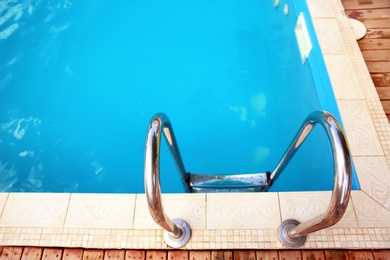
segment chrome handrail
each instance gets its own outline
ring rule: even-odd
[[[148,128],[147,137],[145,147],[144,178],[145,191],[150,213],[155,222],[161,226],[164,230],[164,238],[166,243],[170,246],[176,248],[184,246],[189,240],[191,231],[188,224],[184,221],[180,219],[171,220],[165,213],[163,206],[161,195],[160,176],[160,155],[161,133],[162,131],[167,142],[168,147],[173,158],[180,177],[180,178],[188,190],[189,175],[185,170],[184,165],[182,160],[171,124],[167,116],[162,113],[154,115]]]
[[[329,207],[323,214],[303,223],[290,219],[282,222],[278,229],[279,240],[288,247],[295,248],[303,245],[308,234],[331,226],[335,224],[341,219],[347,208],[350,197],[352,181],[352,170],[350,154],[346,140],[338,122],[330,113],[323,111],[315,111],[308,116],[278,165],[271,175],[271,182],[275,181],[299,148],[313,128],[318,123],[323,126],[330,142],[334,162],[335,174],[334,186]]]

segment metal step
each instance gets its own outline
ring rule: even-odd
[[[190,187],[193,193],[228,192],[259,192],[266,191],[270,177],[270,172],[264,173],[242,174],[225,174],[221,175],[215,174],[198,174],[190,173]]]

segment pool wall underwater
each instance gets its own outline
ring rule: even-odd
[[[346,213],[338,224],[333,227],[311,234],[303,248],[322,249],[348,248],[353,249],[368,248],[373,249],[385,249],[390,247],[390,148],[390,128],[361,53],[352,33],[341,4],[339,0],[323,1],[307,0],[332,84],[354,162],[361,190],[352,191],[352,196]],[[165,249],[169,247],[163,242],[161,229],[156,225],[148,214],[144,194],[91,194],[69,193],[18,193],[0,193],[0,239],[2,245],[14,245],[101,248]],[[169,217],[186,219],[193,230],[191,239],[184,249],[285,249],[277,237],[277,228],[281,221],[291,218],[305,221],[319,215],[327,208],[331,192],[326,191],[316,192],[285,192],[225,194],[163,194],[164,206]]]
[[[94,3],[70,3],[56,6],[43,2],[27,5],[9,3],[5,5],[5,32],[0,43],[2,48],[9,50],[2,64],[1,112],[0,161],[1,190],[7,192],[46,192],[143,193],[143,160],[147,126],[154,113],[165,112],[171,120],[187,171],[194,173],[229,174],[273,171],[305,118],[314,110],[327,110],[341,121],[332,89],[307,8],[298,1],[286,1],[275,7],[271,3],[253,1],[242,3],[230,1],[183,3],[174,0],[161,4],[127,2],[119,9],[104,2]],[[333,186],[333,162],[328,140],[321,127],[316,127],[270,191],[300,191],[331,190]],[[169,153],[164,145],[161,156],[162,191],[172,193],[184,191]],[[302,63],[294,30],[300,12],[305,18],[313,47],[306,61]],[[353,188],[359,188],[355,177]]]

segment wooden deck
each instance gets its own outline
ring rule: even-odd
[[[358,43],[370,73],[375,85],[387,117],[390,122],[390,0],[341,0],[348,16],[364,23],[367,29],[367,35],[361,40]]]
[[[242,250],[220,251],[181,251],[177,250],[163,251],[149,250],[145,251],[141,250],[95,250],[63,248],[18,247],[5,246],[0,248],[0,260],[10,259],[15,260],[21,259],[26,260],[52,260],[77,260],[124,260],[126,259],[147,260],[217,260],[221,259],[240,260],[250,259],[255,260],[285,260],[294,259],[292,260],[308,259],[313,260],[320,259],[324,260],[331,259],[335,260],[340,259],[369,260],[390,259],[390,250],[290,250],[268,251]]]

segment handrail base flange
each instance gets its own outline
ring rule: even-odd
[[[299,225],[300,223],[299,221],[292,219],[287,219],[280,224],[278,228],[278,235],[279,239],[286,247],[291,248],[300,248],[306,241],[306,235],[297,237],[293,237],[295,238],[289,236],[289,230]]]
[[[173,248],[180,248],[187,244],[191,236],[191,232],[190,227],[184,220],[178,219],[174,219],[173,222],[181,231],[181,236],[177,238],[174,238],[171,233],[165,230],[163,232],[163,238],[167,245]]]

